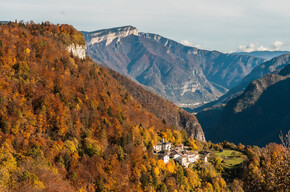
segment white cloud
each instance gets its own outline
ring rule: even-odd
[[[194,45],[190,42],[186,40],[181,40],[180,43],[186,46],[192,46]]]
[[[273,42],[271,46],[274,50],[280,50],[281,48],[285,43],[281,41],[277,40]]]
[[[200,49],[202,48],[200,44],[195,44],[194,47]]]
[[[256,51],[266,51],[271,49],[267,49],[269,48],[262,46],[258,46],[260,47],[257,47]]]
[[[284,41],[275,40],[275,41],[270,44],[270,48],[260,45],[257,43],[250,43],[247,45],[242,45],[238,46],[238,48],[234,51],[230,51],[230,53],[233,52],[244,52],[261,51],[272,51],[285,50],[289,50],[290,48],[290,40]]]
[[[194,44],[190,42],[187,40],[181,40],[180,43],[186,46],[194,47],[200,49],[201,49],[201,45],[199,44]]]
[[[260,46],[256,43],[251,43],[247,45],[241,45],[237,48],[236,52],[247,52],[258,51],[262,51],[271,50],[266,47],[262,46]]]

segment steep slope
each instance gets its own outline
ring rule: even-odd
[[[239,85],[232,90],[231,89],[230,93],[236,91],[234,90],[241,91],[245,89],[245,88],[250,82],[260,78],[267,74],[271,73],[284,67],[288,64],[290,63],[290,54],[285,54],[280,56],[279,56],[272,59],[266,62],[259,65],[251,71],[248,75],[244,77]]]
[[[164,120],[165,124],[169,124],[169,125],[178,129],[179,130],[185,129],[190,136],[201,141],[205,141],[204,133],[196,118],[192,115],[180,108],[160,97],[150,92],[145,90],[141,85],[138,85],[124,76],[113,70],[108,69],[111,75],[115,78],[123,85],[134,98],[141,103],[143,107],[151,113],[155,114],[158,118]]]
[[[174,128],[170,121],[166,122],[156,114],[150,112],[122,85],[104,68],[99,66],[83,55],[84,37],[70,25],[52,25],[48,23],[36,24],[10,23],[6,25],[0,25],[0,153],[0,191],[147,191],[151,189],[157,190],[166,187],[171,190],[177,190],[182,183],[176,180],[173,174],[178,169],[174,164],[167,168],[152,152],[152,147],[163,137],[168,141],[174,144],[185,142],[196,142],[183,131],[179,131],[183,126],[193,136],[205,139],[202,130],[194,116],[187,114],[181,116],[178,130]],[[175,106],[164,103],[168,110],[182,112]],[[163,183],[169,178],[174,178],[175,186]],[[158,96],[151,96],[152,103],[158,103]],[[199,182],[198,176],[189,169],[191,175]],[[135,86],[142,92],[141,87],[131,84],[131,88]],[[190,188],[200,187],[199,183]],[[155,177],[154,181],[148,179]]]
[[[229,101],[221,112],[217,113],[210,109],[211,113],[207,113],[206,111],[202,112],[197,116],[203,126],[203,123],[207,124],[208,128],[211,133],[210,139],[214,141],[219,141],[228,140],[232,142],[263,146],[270,142],[279,142],[279,135],[280,131],[285,132],[289,131],[290,119],[290,99],[289,101],[290,93],[290,63],[282,69],[278,70],[274,73],[266,75],[263,77],[250,83],[244,92],[239,96]],[[216,124],[212,125],[205,121],[210,117],[209,114],[215,118]],[[210,123],[214,119],[208,120]]]
[[[153,88],[165,98],[183,107],[194,107],[206,102],[214,100],[225,93],[230,88],[234,86],[255,67],[264,60],[248,56],[244,56],[225,54],[215,51],[207,51],[185,46],[174,41],[155,34],[145,33],[138,32],[136,28],[131,26],[124,27],[116,28],[92,32],[83,32],[86,40],[86,44],[87,54],[97,61],[137,81],[142,84]]]
[[[284,54],[290,53],[290,51],[255,51],[251,52],[235,52],[231,54],[243,55],[247,55],[261,58],[269,60]]]

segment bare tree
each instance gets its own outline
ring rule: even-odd
[[[288,132],[284,137],[282,131],[280,133],[279,137],[282,143],[284,150],[285,148],[286,158],[288,157],[288,153],[290,146],[290,130],[288,130]]]

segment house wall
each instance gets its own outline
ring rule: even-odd
[[[159,145],[154,146],[154,149],[157,151],[161,151],[162,149],[162,145],[161,144]]]
[[[199,156],[200,155],[189,155],[188,158],[189,162],[192,163],[198,160]]]
[[[170,159],[168,155],[164,156],[164,162],[165,164],[169,162],[169,158]]]

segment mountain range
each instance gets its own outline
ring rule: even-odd
[[[254,51],[250,52],[235,52],[231,54],[243,55],[247,55],[261,58],[269,60],[284,54],[290,53],[290,51]]]
[[[221,105],[226,103],[231,99],[241,94],[249,84],[252,81],[260,78],[267,74],[271,73],[284,67],[288,64],[290,63],[290,54],[286,54],[279,56],[272,59],[263,63],[262,63],[256,67],[246,76],[241,80],[239,84],[231,89],[217,100],[213,101],[202,106],[194,109],[193,110],[189,109],[188,110],[188,111],[195,112],[199,112],[205,108],[209,108],[213,106]]]
[[[86,52],[93,60],[114,70],[108,69],[113,76],[130,91],[134,98],[140,101],[143,107],[153,113],[157,111],[160,118],[178,126],[183,118],[183,114],[176,110],[171,112],[174,116],[167,114],[168,109],[158,102],[152,105],[152,92],[184,108],[190,112],[199,112],[197,116],[208,139],[217,142],[227,140],[238,143],[264,145],[272,141],[277,142],[277,129],[285,130],[287,129],[277,124],[277,120],[289,122],[283,113],[272,122],[271,126],[278,125],[276,129],[269,129],[261,120],[268,117],[255,113],[256,107],[262,105],[264,115],[270,113],[271,109],[266,107],[268,99],[277,88],[284,85],[281,81],[288,76],[279,74],[289,63],[289,51],[264,51],[245,53],[238,53],[226,54],[216,51],[203,50],[183,45],[177,42],[156,34],[139,32],[133,25],[89,32],[83,32],[86,43]],[[140,87],[150,91],[141,93],[130,86],[129,79],[138,83]],[[259,133],[266,127],[268,136],[260,136],[258,140],[254,138],[258,136],[249,131]],[[192,132],[186,131],[196,138],[203,138]],[[255,137],[246,137],[249,133]],[[287,90],[280,92],[287,95]],[[283,103],[276,102],[277,107]],[[252,84],[256,89],[250,88]]]
[[[249,144],[263,146],[270,142],[279,142],[279,135],[280,131],[285,132],[289,130],[290,120],[289,100],[290,90],[290,62],[289,58],[290,54],[285,54],[259,65],[247,76],[242,80],[241,84],[229,91],[227,96],[222,104],[205,109],[197,114],[197,117],[209,139],[215,142],[226,140],[237,143],[239,142]]]
[[[230,89],[238,84],[244,76],[251,72],[251,70],[266,60],[250,56],[230,54],[226,54],[216,51],[208,51],[186,46],[179,43],[156,34],[138,32],[136,28],[132,26],[125,26],[116,28],[102,30],[90,32],[83,32],[86,42],[86,49],[87,53],[93,60],[111,68],[139,83],[148,87],[153,88],[156,93],[168,100],[180,106],[193,108],[205,103],[215,100],[224,94]]]

